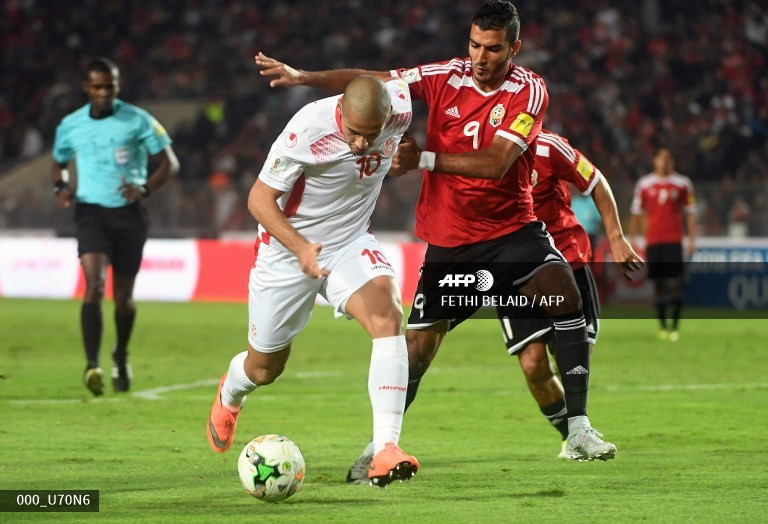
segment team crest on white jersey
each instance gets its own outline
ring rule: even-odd
[[[295,133],[291,133],[286,136],[285,141],[285,145],[290,148],[291,148],[295,147],[298,142],[298,137]]]
[[[389,139],[385,141],[382,147],[382,151],[385,157],[391,157],[395,150],[395,142],[394,138],[389,138]]]
[[[502,103],[498,103],[491,111],[489,121],[490,125],[494,127],[498,127],[501,123],[505,114],[505,109]]]

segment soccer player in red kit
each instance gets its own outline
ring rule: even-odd
[[[678,327],[683,303],[685,278],[682,240],[684,235],[683,213],[686,217],[688,234],[687,257],[691,257],[695,251],[697,221],[694,191],[690,179],[674,171],[674,162],[670,150],[663,147],[657,150],[653,158],[653,172],[640,178],[636,185],[631,209],[630,236],[633,243],[640,228],[642,214],[647,212],[646,245],[646,257],[648,264],[648,276],[653,282],[655,290],[655,304],[661,328],[659,336],[662,340],[678,341],[679,337]],[[667,307],[671,308],[671,327],[667,322]]]
[[[614,260],[620,263],[625,274],[640,268],[643,262],[624,237],[610,185],[599,170],[564,138],[543,128],[537,139],[534,167],[531,176],[534,211],[538,219],[543,221],[557,248],[571,265],[581,297],[590,345],[594,345],[598,338],[600,323],[600,303],[594,278],[588,264],[593,259],[589,237],[577,219],[571,207],[571,185],[585,195],[591,195],[601,216]],[[552,322],[539,312],[525,308],[505,308],[500,313],[502,332],[509,354],[518,356],[530,390],[542,413],[562,435],[563,443],[559,458],[567,458],[566,441],[568,433],[564,392],[560,382],[551,369],[545,345],[552,344]]]
[[[589,342],[579,293],[572,271],[533,212],[530,177],[533,167],[535,142],[549,101],[545,83],[536,73],[512,63],[522,44],[519,39],[520,21],[516,8],[510,2],[494,0],[484,3],[472,19],[469,37],[469,56],[387,73],[356,70],[314,72],[298,71],[261,54],[255,59],[265,76],[278,75],[269,84],[273,86],[308,85],[337,91],[358,74],[396,75],[408,83],[411,97],[424,101],[429,108],[426,150],[421,152],[412,139],[403,140],[392,164],[397,171],[419,168],[425,171],[416,212],[416,234],[428,243],[424,264],[501,263],[510,268],[495,277],[500,292],[519,292],[527,296],[558,295],[563,301],[545,306],[545,313],[553,320],[557,363],[563,375],[569,429],[568,454],[573,460],[612,459],[617,447],[602,440],[590,424],[586,411],[589,369]],[[409,383],[406,407],[414,398],[419,384],[447,332],[471,315],[471,311],[459,318],[443,309],[436,297],[437,282],[426,282],[422,274],[408,322]]]

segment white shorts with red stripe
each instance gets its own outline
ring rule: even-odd
[[[336,319],[346,314],[345,305],[350,296],[375,277],[388,276],[395,278],[395,272],[382,253],[379,243],[373,235],[366,233],[346,246],[329,253],[320,252],[319,265],[330,270],[330,274],[322,279],[311,278],[302,272],[297,258],[291,254],[263,242],[259,243],[255,266],[250,270],[249,287],[249,324],[248,341],[254,349],[266,353],[278,351],[290,344],[293,339],[309,322],[317,293],[326,299],[334,308]]]

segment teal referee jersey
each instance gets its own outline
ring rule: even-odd
[[[118,99],[114,101],[114,113],[104,118],[95,119],[90,116],[90,103],[66,116],[57,128],[53,150],[55,162],[66,163],[76,156],[78,178],[76,194],[76,201],[112,208],[124,206],[130,203],[122,195],[119,189],[123,180],[141,186],[147,182],[147,154],[156,154],[172,143],[170,137],[160,123],[144,110]]]

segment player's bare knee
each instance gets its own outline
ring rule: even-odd
[[[537,384],[545,382],[554,377],[544,348],[537,345],[529,345],[519,356],[520,364],[528,382]]]
[[[285,367],[284,363],[267,365],[253,364],[249,366],[246,360],[245,367],[246,374],[251,382],[259,386],[262,386],[270,384],[276,380],[281,375]]]
[[[372,315],[370,322],[370,328],[373,338],[403,335],[403,316],[402,309],[393,304],[380,314]]]

